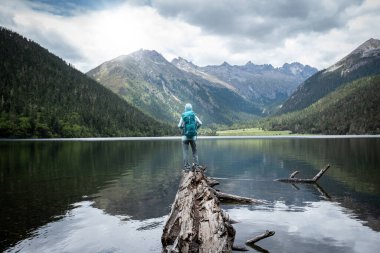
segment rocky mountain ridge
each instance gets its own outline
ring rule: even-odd
[[[186,102],[191,102],[201,117],[207,118],[209,122],[224,124],[229,124],[246,116],[251,117],[257,116],[261,114],[260,109],[248,100],[242,98],[238,93],[215,82],[210,81],[192,73],[181,70],[165,59],[162,55],[155,51],[147,50],[140,50],[126,56],[121,56],[110,61],[104,63],[87,73],[91,77],[121,96],[148,114],[162,121],[173,122],[178,120],[183,107]]]
[[[275,68],[271,65],[256,65],[250,62],[242,66],[232,66],[226,62],[218,66],[210,66],[200,67],[180,57],[169,62],[159,53],[153,50],[145,50],[141,49],[128,55],[121,56],[104,63],[87,73],[91,77],[116,93],[137,107],[153,117],[157,117],[163,121],[172,122],[178,118],[185,103],[192,102],[200,115],[209,119],[211,123],[228,124],[238,120],[243,120],[254,117],[266,116],[274,105],[284,101],[294,90],[301,81],[318,70],[298,63],[285,64],[280,68]]]
[[[282,67],[276,68],[269,64],[258,65],[254,64],[250,61],[244,65],[231,65],[226,62],[220,65],[212,65],[200,67],[182,58],[177,58],[172,61],[174,65],[183,70],[198,75],[211,81],[217,82],[225,86],[235,90],[243,97],[265,108],[269,105],[276,104],[283,101],[294,92],[298,85],[304,80],[317,72],[317,69],[307,65],[305,66],[297,62],[291,63],[285,63]]]
[[[279,114],[303,109],[312,104],[321,98],[327,95],[335,90],[339,87],[362,77],[371,76],[380,74],[380,40],[374,39],[369,39],[339,61],[328,68],[320,71],[303,82],[285,103],[279,111]]]
[[[325,72],[331,72],[336,70],[340,70],[342,76],[346,76],[349,73],[357,69],[361,66],[366,65],[370,61],[377,58],[380,58],[380,41],[372,38],[365,42],[353,51],[348,55],[336,63],[325,70]]]

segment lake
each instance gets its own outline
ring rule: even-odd
[[[104,139],[0,141],[0,252],[79,252],[83,253],[150,252],[160,252],[162,229],[177,190],[181,176],[182,152],[179,138],[131,138]],[[207,175],[216,178],[221,183],[217,188],[224,192],[265,200],[265,205],[222,205],[232,218],[240,222],[234,225],[236,232],[235,244],[244,245],[245,241],[267,230],[274,230],[277,234],[258,243],[256,248],[248,248],[253,252],[377,252],[380,240],[380,137],[339,138],[318,136],[314,137],[242,138],[202,138],[198,140],[199,158],[201,164],[207,167]],[[311,178],[328,164],[332,166],[316,185],[299,184],[295,185],[273,181],[278,178],[286,178],[295,170],[300,171],[299,178]]]

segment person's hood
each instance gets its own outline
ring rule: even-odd
[[[185,112],[190,111],[192,111],[192,105],[189,103],[188,102],[185,106]]]

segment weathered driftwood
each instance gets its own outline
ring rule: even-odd
[[[294,178],[299,172],[300,171],[295,171],[288,177],[290,178]]]
[[[266,238],[274,235],[276,233],[273,231],[266,230],[266,232],[255,237],[251,239],[246,241],[247,244],[254,244],[259,241]]]
[[[248,250],[245,247],[233,246],[235,231],[231,224],[236,222],[229,217],[220,207],[220,201],[225,201],[237,203],[250,204],[263,203],[258,200],[220,192],[212,188],[219,183],[217,181],[207,178],[204,174],[205,169],[199,166],[189,171],[184,171],[180,185],[173,204],[167,221],[165,225],[161,239],[163,247],[163,252],[205,252],[230,252],[233,250]]]
[[[275,180],[277,181],[289,183],[316,183],[322,176],[330,167],[330,165],[328,165],[323,169],[322,169],[311,179],[305,179],[295,178],[295,176],[299,173],[298,171],[294,171],[289,177],[290,178],[280,179]]]
[[[184,172],[177,194],[167,221],[165,225],[161,239],[163,247],[163,252],[180,252],[184,253],[191,252],[231,252],[235,234],[235,231],[230,222],[230,218],[222,210],[219,205],[219,200],[215,193],[216,192],[209,184],[205,176],[202,168],[193,168],[193,171]]]
[[[256,204],[263,203],[262,201],[255,199],[244,197],[239,196],[231,194],[223,193],[224,192],[215,191],[216,196],[223,202],[235,203],[252,204]]]
[[[266,250],[254,244],[257,242],[261,240],[274,235],[275,233],[274,231],[270,231],[266,230],[266,232],[257,236],[252,239],[246,241],[246,245],[250,246],[250,247],[255,249],[256,251],[263,252],[269,252]],[[239,245],[233,245],[232,248],[235,251],[249,251],[249,249],[247,247]]]
[[[249,249],[247,247],[243,246],[239,246],[233,245],[233,248],[231,248],[235,251],[249,251]]]
[[[217,180],[211,179],[206,177],[207,180],[206,180],[210,187],[213,187],[220,184],[219,183]]]

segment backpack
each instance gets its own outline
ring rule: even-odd
[[[197,125],[194,112],[190,111],[188,111],[182,114],[182,119],[184,123],[184,127],[183,134],[188,138],[192,138],[197,135]]]

